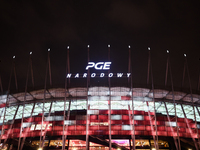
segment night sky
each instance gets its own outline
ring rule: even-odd
[[[44,82],[47,59],[47,49],[51,48],[51,54],[52,80],[53,86],[59,85],[64,88],[66,57],[66,47],[70,45],[70,64],[72,73],[84,73],[87,62],[87,45],[90,44],[90,59],[95,62],[108,60],[107,45],[111,44],[111,72],[127,72],[128,68],[128,45],[131,45],[132,57],[133,83],[140,84],[146,84],[148,55],[147,47],[151,47],[151,53],[154,84],[164,86],[165,71],[167,58],[166,50],[168,49],[170,53],[173,77],[175,86],[181,87],[184,59],[183,54],[186,52],[192,84],[194,90],[197,86],[200,63],[200,49],[200,0],[164,1],[155,1],[151,0],[147,1],[105,0],[93,0],[89,1],[83,0],[79,1],[75,0],[69,1],[53,1],[49,0],[43,1],[6,1],[0,0],[0,61],[0,74],[2,79],[4,91],[7,91],[12,62],[12,56],[15,55],[16,69],[19,88],[23,90],[25,86],[26,77],[28,66],[29,52],[32,51],[33,69],[35,83],[35,87],[44,87]],[[14,88],[14,78],[12,78],[11,88]],[[189,88],[187,79],[184,87]],[[29,80],[29,86],[31,86],[31,80]]]

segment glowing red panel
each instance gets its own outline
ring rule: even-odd
[[[121,96],[121,100],[131,100],[131,97],[129,96]]]

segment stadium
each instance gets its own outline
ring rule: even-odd
[[[47,88],[46,83],[49,75],[51,85],[50,49],[49,51],[46,71],[45,84],[44,88],[28,91],[27,84],[24,92],[6,92],[2,91],[0,98],[0,107],[1,149],[16,150],[23,150],[27,149],[38,150],[56,150],[60,149],[75,150],[109,150],[113,149],[120,150],[159,150],[191,150],[200,148],[199,138],[200,130],[200,96],[198,91],[193,92],[191,86],[186,90],[182,89],[178,90],[173,87],[173,83],[169,55],[169,50],[168,52],[165,83],[170,82],[170,86],[163,85],[163,88],[157,88],[153,83],[150,50],[149,51],[147,81],[147,86],[138,86],[132,83],[131,66],[131,55],[129,46],[129,59],[128,70],[122,78],[120,85],[115,86],[111,84],[110,80],[114,78],[118,80],[117,72],[112,74],[108,68],[102,66],[102,62],[95,66],[105,73],[104,81],[107,82],[107,86],[99,84],[92,84],[93,80],[100,77],[100,73],[97,72],[94,77],[95,71],[88,69],[84,80],[86,84],[77,86],[73,85],[73,80],[80,80],[76,78],[84,78],[83,74],[77,74],[70,75],[69,52],[67,56],[66,75],[65,87],[57,87]],[[31,52],[30,54],[29,67],[28,74],[32,75],[32,70]],[[185,55],[185,73],[189,72],[187,66],[187,59]],[[88,63],[89,61],[89,47],[88,45]],[[108,62],[109,58],[109,46],[108,46]],[[15,77],[15,70],[13,67],[14,73]],[[27,82],[29,76],[27,75]]]

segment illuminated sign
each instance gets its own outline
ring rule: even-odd
[[[92,62],[88,62],[88,65],[86,66],[86,70],[90,69],[88,68],[93,68],[93,67],[97,70],[109,70],[110,68],[111,62],[96,62],[98,63]]]
[[[131,75],[131,73],[89,73],[91,74],[85,73],[82,74],[78,73],[75,74],[69,73],[66,76],[66,78],[87,78],[88,76],[92,78],[98,77],[102,78],[104,77],[108,77],[110,78],[115,77],[120,78],[125,77],[129,78]],[[88,70],[92,68],[96,69],[97,70],[110,70],[110,65],[113,63],[109,62],[88,62],[88,64],[85,69]]]
[[[100,78],[107,77],[111,78],[112,77],[122,78],[123,77],[128,77],[128,79],[131,75],[131,73],[108,73],[110,74],[102,73],[99,74],[95,73],[91,73],[90,76],[91,78],[100,77]],[[78,73],[74,74],[68,73],[66,77],[67,78],[82,78],[80,77],[85,78],[86,78],[88,74],[86,73],[80,74]]]

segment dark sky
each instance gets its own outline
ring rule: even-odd
[[[32,51],[33,67],[34,77],[36,86],[44,86],[45,69],[47,58],[47,49],[51,47],[51,61],[53,85],[63,85],[65,77],[66,47],[70,45],[70,53],[71,73],[79,72],[84,73],[87,62],[87,45],[90,44],[90,59],[96,62],[107,60],[107,45],[111,44],[111,59],[112,63],[111,72],[127,72],[128,54],[128,45],[131,45],[133,68],[133,83],[146,84],[148,54],[147,47],[151,46],[151,51],[154,81],[155,85],[164,85],[165,70],[167,57],[166,50],[170,49],[170,54],[175,86],[181,87],[181,83],[184,61],[183,53],[186,53],[188,61],[191,79],[193,88],[196,88],[197,84],[200,64],[199,57],[200,59],[200,28],[200,0],[165,1],[161,0],[157,1],[149,0],[150,1],[102,0],[96,0],[86,1],[88,0],[54,1],[49,0],[39,1],[6,1],[0,0],[0,22],[1,26],[0,31],[0,72],[2,77],[4,90],[7,90],[12,61],[12,56],[16,55],[16,67],[17,77],[20,89],[24,89],[28,65],[29,52]],[[12,86],[15,83],[12,78]],[[186,80],[186,87],[189,87]]]

